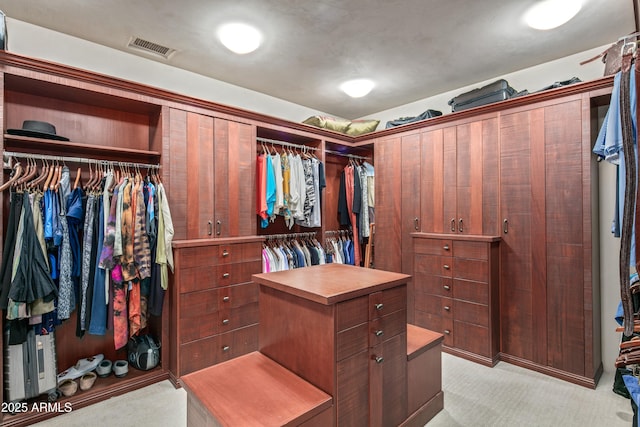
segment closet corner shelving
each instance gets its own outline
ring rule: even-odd
[[[29,157],[61,158],[62,162],[77,159],[77,163],[100,162],[143,164],[155,167],[162,167],[162,102],[145,94],[146,88],[93,73],[3,52],[0,56],[0,78],[3,113],[0,117],[0,128],[4,130],[1,148],[4,153],[13,152]],[[160,365],[149,371],[141,371],[131,368],[125,378],[99,378],[90,390],[77,392],[73,396],[57,400],[62,407],[69,403],[74,410],[168,378],[169,354],[167,346],[162,346]],[[75,336],[77,309],[70,318],[55,329],[58,373],[72,366],[80,359],[102,353],[108,360],[127,359],[126,349],[115,351],[111,331],[104,336],[85,335],[82,339]],[[69,141],[48,140],[5,133],[7,129],[21,129],[24,120],[39,120],[54,124],[57,134],[69,138]],[[148,331],[162,343],[169,343],[169,297],[166,293],[162,315],[157,317],[149,317]],[[47,412],[31,411],[24,413],[1,415],[1,426],[20,426],[29,425],[57,415],[55,411]],[[9,203],[8,192],[0,193],[3,208],[0,212],[0,232],[3,237]],[[81,168],[85,181],[89,174],[88,168]],[[7,181],[9,170],[4,169],[3,182]],[[3,385],[4,373],[0,373],[0,381]],[[46,394],[34,400],[46,399]]]

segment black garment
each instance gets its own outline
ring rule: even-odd
[[[14,257],[14,252],[17,234],[19,219],[23,201],[23,194],[11,190],[10,197],[10,205],[8,222],[2,261],[2,265],[0,268],[0,309],[6,310],[8,306],[8,296],[11,285],[12,268]]]
[[[42,298],[44,302],[49,302],[58,296],[58,290],[50,275],[49,267],[43,253],[35,231],[32,209],[29,203],[23,203],[22,213],[23,219],[22,245],[20,258],[15,276],[12,282],[9,292],[9,298],[17,302],[31,303]]]
[[[346,226],[351,224],[350,218],[347,206],[346,189],[345,178],[345,174],[344,169],[341,173],[340,178],[338,198],[338,209],[339,223]]]

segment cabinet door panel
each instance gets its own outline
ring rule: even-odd
[[[368,425],[369,413],[369,348],[353,356],[338,362],[337,365],[337,389],[336,396],[334,397],[337,410],[337,417],[336,424],[347,426],[364,426]]]
[[[456,299],[487,305],[489,304],[489,286],[487,283],[465,280],[455,279],[454,282],[453,294]]]
[[[456,126],[443,129],[443,174],[444,178],[443,201],[443,209],[444,213],[443,218],[443,233],[457,233],[457,224],[458,220],[457,207],[457,163],[456,140]]]
[[[422,133],[422,164],[421,174],[422,178],[421,187],[421,230],[424,232],[445,233],[444,225],[446,222],[444,218],[444,162],[443,142],[444,134],[442,129],[432,130]]]
[[[401,182],[398,178],[402,167],[400,137],[394,137],[376,142],[374,157],[376,168],[375,203],[376,228],[375,241],[375,268],[390,271],[401,272],[402,268],[401,253],[402,236],[401,217],[402,196],[401,189]]]
[[[456,321],[454,326],[455,330],[454,343],[455,347],[480,355],[488,357],[494,357],[490,352],[490,347],[489,332],[487,328],[472,324]]]
[[[233,237],[250,235],[256,233],[256,224],[254,219],[255,205],[255,142],[251,125],[220,119],[215,119],[215,185],[214,189],[215,203],[214,232],[216,237]]]
[[[488,282],[489,270],[488,262],[484,260],[468,259],[453,257],[453,274],[454,278],[457,278],[477,281]]]

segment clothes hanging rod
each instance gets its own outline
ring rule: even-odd
[[[4,151],[4,156],[19,158],[23,158],[39,160],[43,160],[80,163],[93,164],[98,164],[114,166],[119,166],[137,168],[156,169],[160,169],[160,164],[156,165],[140,163],[115,161],[92,159],[76,157],[62,156],[44,155],[38,154]]]
[[[343,153],[336,151],[325,149],[324,151],[335,155],[342,156],[355,159],[367,160],[371,158],[369,157],[352,154],[347,153]]]
[[[314,231],[315,232],[305,232],[295,233],[279,234],[267,235],[265,236],[266,240],[281,239],[287,239],[301,237],[313,237],[318,233]]]
[[[275,144],[294,148],[298,148],[304,150],[318,150],[318,148],[309,146],[292,143],[283,141],[275,140],[260,137],[256,137],[257,141],[265,143]]]

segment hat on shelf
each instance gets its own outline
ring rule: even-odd
[[[47,139],[51,139],[65,141],[69,141],[69,138],[63,136],[57,135],[55,126],[47,122],[34,120],[24,120],[21,129],[7,129],[8,134],[24,136]]]

